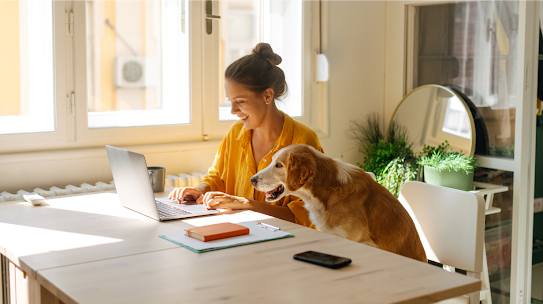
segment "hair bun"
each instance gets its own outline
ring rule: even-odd
[[[252,51],[252,54],[256,55],[263,58],[270,62],[273,66],[275,66],[279,65],[282,61],[282,59],[278,54],[274,53],[271,47],[268,43],[258,43]]]

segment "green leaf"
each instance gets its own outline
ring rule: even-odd
[[[417,163],[422,166],[427,166],[432,167],[439,171],[447,170],[458,171],[464,171],[466,174],[472,171],[478,167],[474,157],[468,157],[463,154],[459,152],[435,152],[430,156],[423,156],[419,159]]]

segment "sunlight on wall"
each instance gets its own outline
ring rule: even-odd
[[[113,69],[115,60],[116,48],[116,40],[115,33],[110,29],[104,29],[103,36],[100,43],[101,55],[100,59],[101,69],[101,105],[103,111],[111,111],[116,109],[116,91],[114,85],[114,73]],[[109,20],[109,21],[112,26],[116,26],[115,13],[115,1],[106,1],[104,4],[104,18]]]

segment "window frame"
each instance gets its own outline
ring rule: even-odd
[[[302,1],[302,40],[302,112],[302,116],[292,118],[309,126],[321,137],[328,137],[328,117],[323,114],[327,112],[327,83],[318,83],[314,82],[313,68],[319,45],[319,29],[318,25],[319,19],[319,1]],[[209,36],[203,32],[204,56],[204,102],[203,107],[205,113],[211,113],[204,116],[203,133],[206,138],[213,139],[221,139],[235,121],[219,121],[219,92],[216,88],[220,85],[219,80],[218,62],[219,58],[219,33],[216,29],[219,21],[213,20],[213,33]],[[219,1],[212,1],[212,11],[214,15],[219,15]],[[202,1],[202,10],[206,1]],[[205,19],[202,24],[205,28]]]
[[[75,101],[75,130],[77,135],[75,141],[80,142],[87,142],[101,144],[111,143],[116,144],[138,144],[179,142],[181,135],[185,140],[180,141],[193,141],[201,139],[200,131],[201,127],[200,84],[196,81],[191,81],[190,88],[190,106],[191,116],[190,123],[172,126],[142,126],[128,127],[88,128],[87,93],[86,26],[86,9],[84,1],[75,1],[73,5],[74,19],[74,78],[78,80],[74,84]],[[201,57],[199,51],[200,40],[197,34],[199,30],[199,20],[201,16],[198,6],[189,1],[189,11],[193,17],[189,19],[191,29],[189,39],[190,43],[189,56],[191,56],[190,79],[199,79],[200,75]]]
[[[64,17],[64,2],[58,1],[52,1],[53,25],[53,44],[53,67],[54,77],[53,81],[54,89],[53,88],[54,95],[55,127],[54,131],[50,132],[21,133],[0,135],[0,153],[8,153],[19,150],[24,149],[24,150],[38,146],[48,147],[48,146],[61,144],[67,142],[67,118],[68,112],[66,108],[67,102],[65,95],[66,89],[66,63],[63,59],[66,55],[66,44],[67,36],[65,32]]]
[[[13,153],[98,148],[106,144],[122,146],[135,146],[177,143],[191,144],[211,140],[220,140],[227,132],[234,121],[226,121],[222,122],[218,120],[218,99],[213,97],[218,94],[218,80],[212,80],[210,75],[215,75],[209,58],[218,58],[218,47],[213,48],[213,43],[205,32],[205,1],[189,1],[190,23],[192,30],[190,34],[191,78],[191,125],[129,127],[94,129],[88,129],[86,71],[86,14],[84,1],[53,1],[53,43],[55,99],[55,132],[0,135],[0,153]],[[319,2],[303,1],[303,94],[303,116],[294,118],[310,126],[321,137],[328,137],[328,84],[314,82],[313,67],[319,44]],[[218,2],[213,0],[213,12],[218,13]],[[73,24],[69,25],[70,13],[73,13]],[[324,12],[328,4],[323,3]],[[213,21],[215,28],[219,21]],[[72,109],[72,98],[75,104]]]

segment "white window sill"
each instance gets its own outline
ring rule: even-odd
[[[0,154],[0,166],[8,164],[35,162],[58,161],[77,159],[102,158],[107,157],[106,151],[104,147],[99,148],[79,149],[71,149],[20,153]],[[203,149],[218,148],[221,141],[217,140],[212,141],[190,142],[185,143],[165,144],[148,145],[128,146],[120,146],[121,148],[143,154],[149,154],[166,153],[188,151],[193,151]]]

